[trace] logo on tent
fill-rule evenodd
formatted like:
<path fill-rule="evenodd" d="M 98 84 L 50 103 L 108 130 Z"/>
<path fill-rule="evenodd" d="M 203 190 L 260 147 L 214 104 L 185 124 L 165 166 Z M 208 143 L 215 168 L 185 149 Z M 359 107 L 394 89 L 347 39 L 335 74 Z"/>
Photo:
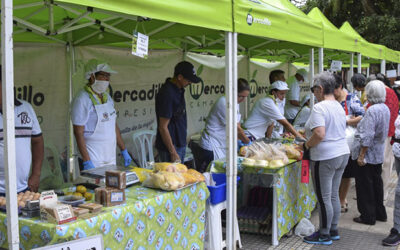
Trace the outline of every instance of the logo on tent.
<path fill-rule="evenodd" d="M 257 94 L 258 90 L 258 85 L 255 79 L 257 74 L 258 70 L 255 70 L 252 75 L 252 77 L 249 84 L 250 90 L 250 98 L 254 98 Z"/>
<path fill-rule="evenodd" d="M 253 21 L 253 16 L 249 13 L 251 13 L 252 9 L 250 9 L 247 15 L 247 16 L 246 20 L 248 25 L 252 25 Z"/>
<path fill-rule="evenodd" d="M 189 85 L 190 91 L 190 95 L 191 93 L 192 98 L 196 100 L 199 99 L 202 94 L 204 90 L 204 83 L 202 79 L 200 79 L 200 82 L 195 84 L 193 84 L 193 83 Z M 197 71 L 197 76 L 201 76 L 200 75 L 203 69 L 203 65 L 200 65 Z"/>
<path fill-rule="evenodd" d="M 257 94 L 258 86 L 257 82 L 253 79 L 252 79 L 249 84 L 250 90 L 250 98 L 254 98 Z"/>

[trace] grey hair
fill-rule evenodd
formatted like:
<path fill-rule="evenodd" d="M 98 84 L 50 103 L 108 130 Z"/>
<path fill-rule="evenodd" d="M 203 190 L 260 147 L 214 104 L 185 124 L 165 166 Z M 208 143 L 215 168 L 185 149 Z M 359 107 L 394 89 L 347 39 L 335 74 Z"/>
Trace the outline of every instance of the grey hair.
<path fill-rule="evenodd" d="M 378 80 L 377 79 L 375 74 L 372 74 L 368 76 L 366 80 L 366 84 L 374 80 Z"/>
<path fill-rule="evenodd" d="M 385 86 L 383 82 L 379 80 L 372 80 L 372 81 L 368 83 L 365 90 L 366 94 L 367 100 L 372 104 L 384 103 L 386 98 L 386 93 Z"/>
<path fill-rule="evenodd" d="M 323 89 L 323 94 L 325 95 L 329 95 L 334 93 L 335 86 L 336 82 L 335 78 L 332 73 L 325 71 L 324 72 L 317 74 L 314 77 L 314 85 L 317 86 L 321 86 Z"/>

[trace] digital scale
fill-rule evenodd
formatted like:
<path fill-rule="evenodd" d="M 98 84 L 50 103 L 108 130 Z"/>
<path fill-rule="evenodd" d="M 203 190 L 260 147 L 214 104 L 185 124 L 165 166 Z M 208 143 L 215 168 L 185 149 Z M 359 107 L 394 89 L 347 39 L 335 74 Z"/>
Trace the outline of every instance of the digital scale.
<path fill-rule="evenodd" d="M 126 173 L 126 185 L 129 186 L 139 182 L 139 178 L 137 177 L 136 173 L 129 170 L 129 168 L 120 166 L 112 165 L 107 165 L 109 166 L 97 167 L 92 169 L 86 170 L 84 170 L 80 172 L 80 176 L 77 181 L 82 182 L 84 182 L 94 184 L 101 186 L 105 186 L 105 172 L 108 171 L 125 171 Z"/>

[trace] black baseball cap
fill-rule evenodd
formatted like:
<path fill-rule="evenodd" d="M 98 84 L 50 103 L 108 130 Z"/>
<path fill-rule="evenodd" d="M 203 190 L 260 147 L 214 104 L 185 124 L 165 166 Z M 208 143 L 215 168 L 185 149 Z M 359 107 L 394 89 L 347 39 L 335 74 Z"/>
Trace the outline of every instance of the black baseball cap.
<path fill-rule="evenodd" d="M 196 74 L 196 71 L 194 67 L 190 62 L 186 61 L 180 61 L 175 67 L 174 72 L 174 76 L 178 76 L 180 74 L 186 79 L 193 83 L 197 83 L 201 81 L 201 77 L 200 79 Z"/>

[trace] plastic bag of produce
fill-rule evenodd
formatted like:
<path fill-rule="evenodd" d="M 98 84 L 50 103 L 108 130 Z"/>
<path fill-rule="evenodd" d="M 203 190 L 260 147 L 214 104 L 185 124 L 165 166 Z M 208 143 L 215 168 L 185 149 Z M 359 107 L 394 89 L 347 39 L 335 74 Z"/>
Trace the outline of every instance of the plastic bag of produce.
<path fill-rule="evenodd" d="M 310 235 L 315 231 L 315 227 L 314 226 L 311 222 L 311 221 L 306 218 L 302 218 L 298 224 L 295 229 L 295 235 L 302 237 Z"/>

